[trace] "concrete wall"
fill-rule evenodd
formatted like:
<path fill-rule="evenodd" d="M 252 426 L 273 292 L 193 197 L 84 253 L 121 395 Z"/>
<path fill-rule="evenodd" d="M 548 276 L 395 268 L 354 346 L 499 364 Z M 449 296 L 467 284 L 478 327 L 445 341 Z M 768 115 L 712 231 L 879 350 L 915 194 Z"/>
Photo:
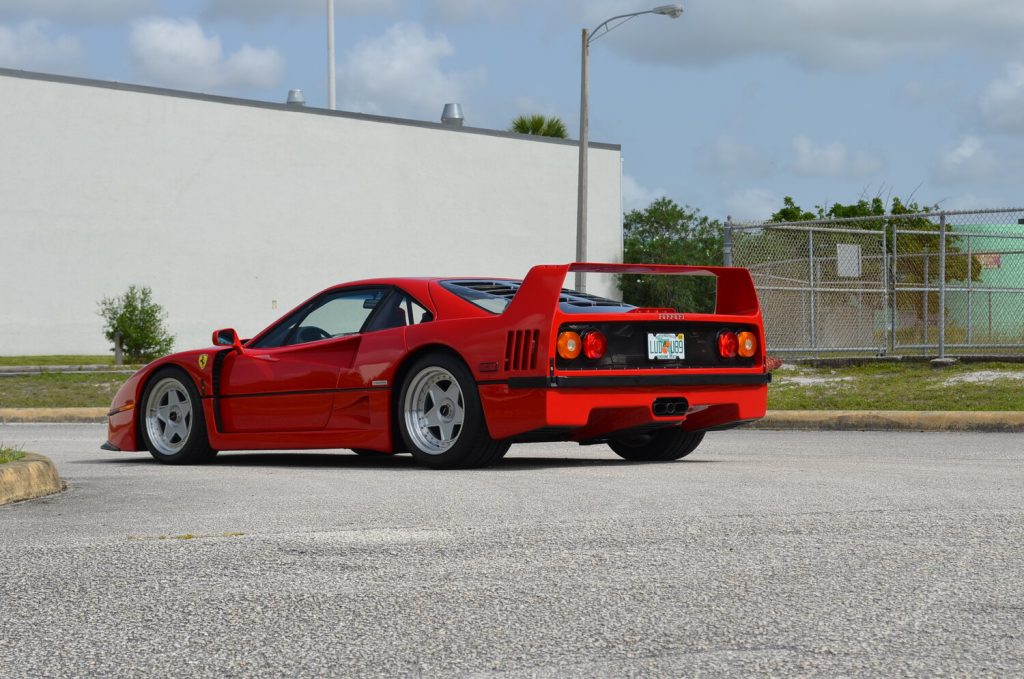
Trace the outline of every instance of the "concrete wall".
<path fill-rule="evenodd" d="M 149 285 L 166 312 L 179 349 L 208 344 L 211 330 L 231 325 L 248 337 L 312 293 L 335 282 L 384 275 L 495 275 L 521 277 L 532 264 L 574 260 L 577 148 L 574 144 L 309 110 L 66 79 L 0 72 L 0 355 L 108 352 L 96 311 L 100 298 L 120 294 L 131 284 Z M 617 147 L 605 145 L 590 151 L 589 260 L 621 261 L 620 153 Z M 594 281 L 590 291 L 608 295 L 610 280 Z"/>

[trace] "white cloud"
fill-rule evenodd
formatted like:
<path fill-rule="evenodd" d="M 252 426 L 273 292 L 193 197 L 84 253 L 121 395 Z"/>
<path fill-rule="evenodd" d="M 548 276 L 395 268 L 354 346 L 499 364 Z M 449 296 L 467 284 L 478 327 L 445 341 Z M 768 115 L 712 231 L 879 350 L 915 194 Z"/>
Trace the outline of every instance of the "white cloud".
<path fill-rule="evenodd" d="M 133 57 L 143 78 L 162 85 L 192 89 L 247 87 L 271 88 L 278 84 L 284 69 L 284 60 L 274 48 L 257 48 L 245 45 L 225 58 L 218 35 L 207 35 L 193 19 L 148 18 L 134 23 L 131 35 L 131 48 Z"/>
<path fill-rule="evenodd" d="M 201 13 L 205 17 L 213 19 L 232 19 L 257 22 L 278 17 L 300 18 L 313 17 L 326 17 L 326 3 L 322 0 L 206 0 L 206 4 Z M 335 0 L 335 11 L 336 17 L 348 16 L 386 14 L 394 12 L 398 5 L 397 0 Z"/>
<path fill-rule="evenodd" d="M 433 0 L 432 14 L 445 21 L 470 21 L 479 19 L 497 21 L 508 20 L 527 13 L 536 13 L 539 9 L 551 9 L 545 6 L 545 0 Z"/>
<path fill-rule="evenodd" d="M 958 145 L 941 156 L 936 171 L 937 178 L 940 182 L 951 183 L 981 179 L 991 176 L 997 168 L 997 161 L 994 154 L 980 137 L 968 135 Z"/>
<path fill-rule="evenodd" d="M 87 21 L 97 21 L 139 16 L 152 12 L 156 7 L 156 0 L 0 0 L 0 17 L 46 18 L 52 20 Z"/>
<path fill-rule="evenodd" d="M 77 39 L 67 36 L 47 36 L 48 23 L 34 19 L 12 27 L 0 26 L 0 66 L 9 68 L 42 69 L 64 68 L 75 64 L 81 57 L 81 47 Z"/>
<path fill-rule="evenodd" d="M 1011 53 L 1019 48 L 1024 26 L 1024 4 L 1017 0 L 989 0 L 967 4 L 962 0 L 777 0 L 690 0 L 686 5 L 686 13 L 675 21 L 656 16 L 638 18 L 646 24 L 614 32 L 607 40 L 637 58 L 674 63 L 714 63 L 749 55 L 780 54 L 811 68 L 834 67 L 858 69 L 879 66 L 896 55 L 966 48 Z M 637 11 L 635 0 L 592 0 L 581 7 L 591 26 L 613 15 Z"/>
<path fill-rule="evenodd" d="M 467 88 L 482 82 L 485 76 L 482 68 L 472 72 L 449 72 L 442 69 L 441 62 L 456 52 L 444 34 L 429 37 L 418 24 L 400 23 L 392 26 L 381 36 L 359 43 L 347 54 L 338 68 L 338 94 L 341 107 L 357 111 L 391 115 L 420 115 L 438 118 L 445 103 L 454 102 L 463 103 Z"/>
<path fill-rule="evenodd" d="M 622 179 L 622 189 L 623 209 L 626 213 L 635 210 L 642 210 L 646 208 L 654 201 L 667 195 L 666 191 L 660 187 L 653 189 L 648 189 L 640 185 L 634 178 L 627 174 L 623 174 Z"/>
<path fill-rule="evenodd" d="M 738 221 L 758 221 L 768 219 L 782 204 L 782 199 L 771 191 L 761 188 L 750 188 L 733 194 L 726 200 L 725 205 L 728 215 Z"/>
<path fill-rule="evenodd" d="M 985 123 L 993 129 L 1014 133 L 1024 133 L 1024 62 L 1012 62 L 1007 64 L 1003 76 L 990 84 L 980 99 L 980 108 Z"/>
<path fill-rule="evenodd" d="M 731 174 L 753 175 L 766 173 L 770 168 L 770 161 L 757 147 L 742 142 L 728 135 L 723 134 L 717 138 L 713 147 L 706 157 L 706 166 L 715 171 Z"/>
<path fill-rule="evenodd" d="M 851 156 L 845 145 L 839 142 L 832 142 L 818 146 L 807 136 L 797 136 L 793 142 L 793 149 L 797 157 L 790 168 L 796 173 L 805 176 L 844 176 L 859 177 L 871 174 L 881 169 L 882 163 L 876 158 L 860 151 Z"/>
<path fill-rule="evenodd" d="M 905 83 L 895 93 L 898 101 L 911 106 L 930 107 L 940 105 L 949 107 L 950 102 L 958 101 L 962 95 L 963 87 L 951 79 L 926 81 L 914 79 Z"/>

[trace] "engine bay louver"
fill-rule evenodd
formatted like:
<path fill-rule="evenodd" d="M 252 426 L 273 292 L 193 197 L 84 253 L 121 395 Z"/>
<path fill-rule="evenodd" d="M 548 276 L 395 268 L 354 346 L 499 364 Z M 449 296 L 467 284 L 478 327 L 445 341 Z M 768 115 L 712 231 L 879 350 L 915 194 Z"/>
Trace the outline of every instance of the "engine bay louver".
<path fill-rule="evenodd" d="M 539 336 L 539 330 L 517 330 L 508 332 L 505 352 L 504 371 L 512 371 L 531 370 L 536 368 Z"/>

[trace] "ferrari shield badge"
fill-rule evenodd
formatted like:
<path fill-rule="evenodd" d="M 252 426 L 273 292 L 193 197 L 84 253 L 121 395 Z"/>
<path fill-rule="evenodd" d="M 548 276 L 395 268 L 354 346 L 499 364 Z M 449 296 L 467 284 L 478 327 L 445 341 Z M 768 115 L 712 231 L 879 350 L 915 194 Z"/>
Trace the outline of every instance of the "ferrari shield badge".
<path fill-rule="evenodd" d="M 204 353 L 199 355 L 198 360 L 198 366 L 200 370 L 204 370 L 208 362 L 208 355 Z"/>

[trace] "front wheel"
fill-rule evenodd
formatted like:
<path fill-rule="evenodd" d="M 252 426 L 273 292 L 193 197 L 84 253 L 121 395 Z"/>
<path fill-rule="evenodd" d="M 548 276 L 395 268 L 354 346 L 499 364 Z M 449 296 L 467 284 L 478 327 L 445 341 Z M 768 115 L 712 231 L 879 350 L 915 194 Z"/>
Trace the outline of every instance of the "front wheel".
<path fill-rule="evenodd" d="M 633 461 L 668 461 L 680 459 L 694 451 L 704 438 L 704 432 L 688 432 L 679 428 L 663 429 L 651 435 L 640 435 L 609 441 L 608 445 L 622 458 Z"/>
<path fill-rule="evenodd" d="M 432 353 L 422 357 L 413 364 L 402 387 L 398 402 L 398 417 L 401 436 L 405 445 L 417 461 L 427 466 L 440 469 L 485 467 L 500 459 L 510 447 L 509 441 L 495 441 L 489 436 L 475 383 L 470 372 L 460 360 L 445 353 Z"/>
<path fill-rule="evenodd" d="M 143 396 L 141 431 L 144 444 L 154 458 L 160 462 L 168 464 L 193 464 L 208 461 L 217 453 L 210 446 L 201 402 L 198 391 L 190 378 L 179 369 L 165 368 L 156 372 L 147 384 Z"/>

